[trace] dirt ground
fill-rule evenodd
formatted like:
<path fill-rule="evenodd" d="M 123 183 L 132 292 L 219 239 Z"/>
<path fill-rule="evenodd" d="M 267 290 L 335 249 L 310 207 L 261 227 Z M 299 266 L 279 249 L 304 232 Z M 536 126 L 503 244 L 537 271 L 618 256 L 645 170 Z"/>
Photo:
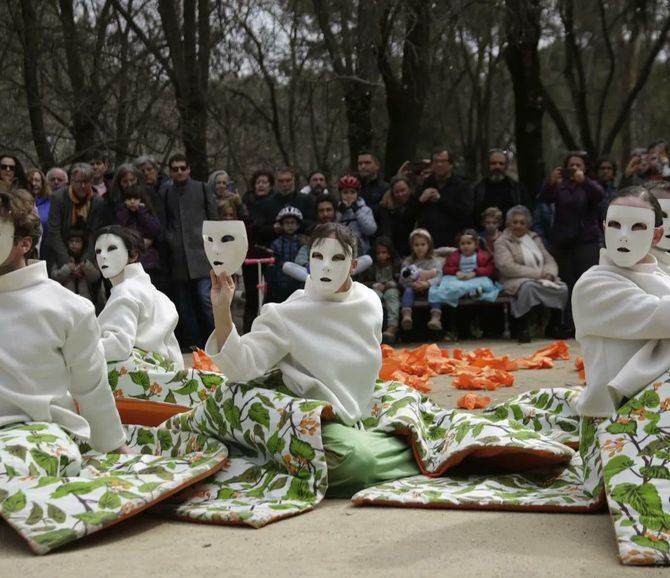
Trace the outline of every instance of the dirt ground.
<path fill-rule="evenodd" d="M 614 536 L 608 514 L 552 514 L 356 507 L 343 500 L 325 500 L 311 512 L 257 530 L 242 528 L 181 523 L 145 514 L 44 557 L 35 556 L 7 524 L 0 523 L 0 577 L 67 576 L 73 577 L 178 576 L 340 576 L 378 576 L 391 577 L 448 575 L 467 576 L 669 576 L 666 568 L 625 568 L 617 562 Z M 515 372 L 515 386 L 493 392 L 494 402 L 533 388 L 578 383 L 573 359 L 578 355 L 577 343 L 570 341 L 571 361 L 558 361 L 552 370 L 531 370 Z M 491 347 L 496 354 L 525 357 L 549 341 L 537 341 L 523 346 L 509 341 L 473 341 L 456 344 L 468 351 L 476 347 Z M 448 375 L 434 379 L 432 398 L 443 407 L 453 407 L 462 392 L 454 389 Z"/>

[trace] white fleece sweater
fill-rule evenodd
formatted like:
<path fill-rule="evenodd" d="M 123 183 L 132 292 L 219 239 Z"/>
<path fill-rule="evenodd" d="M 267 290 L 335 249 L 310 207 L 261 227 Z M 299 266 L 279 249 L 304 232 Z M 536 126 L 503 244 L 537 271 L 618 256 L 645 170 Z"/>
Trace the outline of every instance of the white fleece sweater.
<path fill-rule="evenodd" d="M 234 381 L 246 381 L 258 377 L 276 366 L 282 371 L 285 384 L 295 394 L 309 398 L 329 402 L 343 422 L 349 425 L 370 414 L 373 389 L 381 366 L 381 354 L 380 343 L 383 312 L 381 302 L 373 290 L 355 281 L 347 292 L 333 295 L 326 299 L 314 293 L 308 277 L 305 289 L 296 291 L 283 303 L 265 305 L 253 324 L 250 332 L 240 337 L 234 328 L 219 352 L 216 347 L 216 336 L 212 334 L 207 342 L 206 351 L 227 377 Z"/>
<path fill-rule="evenodd" d="M 656 247 L 652 247 L 651 254 L 657 259 L 658 263 L 658 267 L 664 272 L 670 276 L 670 251 L 663 250 Z"/>
<path fill-rule="evenodd" d="M 107 377 L 107 367 L 99 340 L 100 332 L 92 303 L 76 295 L 47 277 L 46 262 L 40 261 L 0 277 L 0 426 L 27 421 L 44 421 L 56 423 L 90 442 L 93 448 L 102 452 L 113 450 L 125 443 L 125 436 Z M 73 397 L 79 405 L 79 415 L 74 404 Z"/>
<path fill-rule="evenodd" d="M 130 357 L 134 347 L 150 352 L 158 353 L 172 360 L 176 369 L 183 369 L 183 358 L 174 331 L 178 321 L 178 315 L 175 306 L 168 297 L 156 289 L 140 263 L 135 263 L 126 266 L 122 274 L 124 278 L 112 288 L 110 297 L 98 320 L 101 326 L 102 336 L 101 340 L 107 361 L 122 361 Z"/>
<path fill-rule="evenodd" d="M 572 305 L 577 337 L 583 353 L 587 383 L 587 388 L 577 403 L 580 413 L 585 416 L 610 417 L 619 406 L 623 397 L 631 397 L 670 368 L 670 277 L 658 268 L 657 259 L 651 256 L 648 262 L 624 269 L 615 265 L 602 248 L 600 256 L 600 264 L 589 269 L 578 281 L 573 289 Z"/>

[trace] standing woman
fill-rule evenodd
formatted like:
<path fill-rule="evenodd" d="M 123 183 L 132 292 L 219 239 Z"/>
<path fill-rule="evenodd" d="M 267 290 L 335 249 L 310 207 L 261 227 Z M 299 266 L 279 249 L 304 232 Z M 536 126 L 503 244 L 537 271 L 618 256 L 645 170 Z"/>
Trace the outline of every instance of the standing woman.
<path fill-rule="evenodd" d="M 218 216 L 221 220 L 225 220 L 226 214 L 225 209 L 230 205 L 234 206 L 235 213 L 238 219 L 245 220 L 246 214 L 246 209 L 238 192 L 231 187 L 232 182 L 228 173 L 224 170 L 216 170 L 210 174 L 207 184 L 208 189 L 211 195 L 216 199 L 217 203 Z"/>
<path fill-rule="evenodd" d="M 139 185 L 144 186 L 144 179 L 142 173 L 131 164 L 127 163 L 119 166 L 115 172 L 109 192 L 104 198 L 105 202 L 103 212 L 103 226 L 115 224 L 116 220 L 116 209 L 125 202 L 123 192 L 132 186 Z"/>
<path fill-rule="evenodd" d="M 414 194 L 414 189 L 408 177 L 402 176 L 396 176 L 391 180 L 389 190 L 383 195 L 378 212 L 379 220 L 379 231 L 382 236 L 389 237 L 392 241 L 395 249 L 402 259 L 409 256 L 411 252 L 409 244 L 409 238 L 411 233 L 415 228 L 419 210 L 419 203 L 417 198 Z"/>
<path fill-rule="evenodd" d="M 29 189 L 28 183 L 24 169 L 17 157 L 13 155 L 2 153 L 0 156 L 0 190 Z"/>
<path fill-rule="evenodd" d="M 598 263 L 601 237 L 600 228 L 600 204 L 605 195 L 599 183 L 587 176 L 589 167 L 587 153 L 579 152 L 568 153 L 562 168 L 555 168 L 538 196 L 538 201 L 554 205 L 554 215 L 553 224 L 549 234 L 550 250 L 558 265 L 559 274 L 568 287 L 570 294 L 579 277 L 587 270 Z M 574 332 L 574 322 L 569 299 L 564 318 L 565 337 L 573 336 Z"/>
<path fill-rule="evenodd" d="M 29 168 L 26 175 L 30 187 L 29 189 L 35 200 L 35 204 L 39 215 L 42 227 L 42 235 L 39 248 L 40 259 L 46 260 L 48 248 L 45 242 L 48 230 L 48 217 L 51 204 L 51 190 L 44 174 L 37 168 Z"/>
<path fill-rule="evenodd" d="M 273 195 L 274 175 L 272 171 L 262 169 L 255 171 L 251 178 L 251 189 L 244 194 L 242 200 L 248 215 L 246 222 L 247 234 L 249 245 L 247 258 L 261 258 L 269 256 L 268 252 L 257 246 L 269 247 L 276 235 L 274 231 L 274 219 L 269 219 L 269 211 L 265 208 Z M 243 276 L 245 291 L 245 300 L 243 324 L 243 329 L 245 333 L 250 331 L 253 320 L 257 317 L 259 303 L 258 294 L 256 287 L 258 283 L 257 265 L 243 265 Z"/>

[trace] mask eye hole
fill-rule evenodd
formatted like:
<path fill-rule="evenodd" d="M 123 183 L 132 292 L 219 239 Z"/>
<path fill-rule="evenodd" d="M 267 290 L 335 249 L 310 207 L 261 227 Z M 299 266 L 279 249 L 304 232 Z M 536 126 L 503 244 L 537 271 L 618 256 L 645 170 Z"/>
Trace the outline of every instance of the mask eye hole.
<path fill-rule="evenodd" d="M 207 237 L 208 242 L 213 243 L 214 241 L 214 239 L 210 236 Z"/>
<path fill-rule="evenodd" d="M 108 251 L 111 252 L 116 250 L 119 248 L 115 245 L 111 245 L 108 247 Z"/>
<path fill-rule="evenodd" d="M 617 221 L 613 220 L 609 220 L 606 227 L 616 229 L 621 229 L 621 224 Z"/>
<path fill-rule="evenodd" d="M 311 258 L 319 260 L 323 260 L 323 255 L 319 252 L 314 251 L 311 255 Z"/>
<path fill-rule="evenodd" d="M 333 256 L 333 261 L 344 261 L 345 259 L 345 255 L 343 254 L 337 254 Z"/>
<path fill-rule="evenodd" d="M 632 226 L 631 230 L 634 231 L 646 231 L 648 228 L 646 224 L 644 223 L 636 223 Z"/>
<path fill-rule="evenodd" d="M 234 241 L 235 239 L 235 237 L 231 235 L 225 235 L 221 238 L 221 242 L 225 243 Z"/>
<path fill-rule="evenodd" d="M 95 252 L 97 255 L 101 254 L 102 250 L 100 248 L 97 248 L 96 247 Z"/>

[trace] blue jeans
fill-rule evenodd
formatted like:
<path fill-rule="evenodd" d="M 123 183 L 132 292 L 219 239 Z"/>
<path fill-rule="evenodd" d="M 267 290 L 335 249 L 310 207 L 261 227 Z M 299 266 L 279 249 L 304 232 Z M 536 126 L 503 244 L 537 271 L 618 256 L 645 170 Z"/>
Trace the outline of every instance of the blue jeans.
<path fill-rule="evenodd" d="M 214 324 L 210 292 L 211 288 L 211 282 L 209 278 L 201 278 L 187 281 L 177 281 L 173 282 L 175 302 L 179 315 L 179 320 L 181 327 L 181 347 L 204 347 L 206 341 L 214 329 Z"/>
<path fill-rule="evenodd" d="M 402 297 L 401 304 L 403 308 L 412 308 L 414 304 L 416 297 L 415 290 L 411 287 L 405 287 Z M 440 302 L 429 302 L 430 308 L 432 310 L 434 309 L 441 310 L 441 306 Z"/>

